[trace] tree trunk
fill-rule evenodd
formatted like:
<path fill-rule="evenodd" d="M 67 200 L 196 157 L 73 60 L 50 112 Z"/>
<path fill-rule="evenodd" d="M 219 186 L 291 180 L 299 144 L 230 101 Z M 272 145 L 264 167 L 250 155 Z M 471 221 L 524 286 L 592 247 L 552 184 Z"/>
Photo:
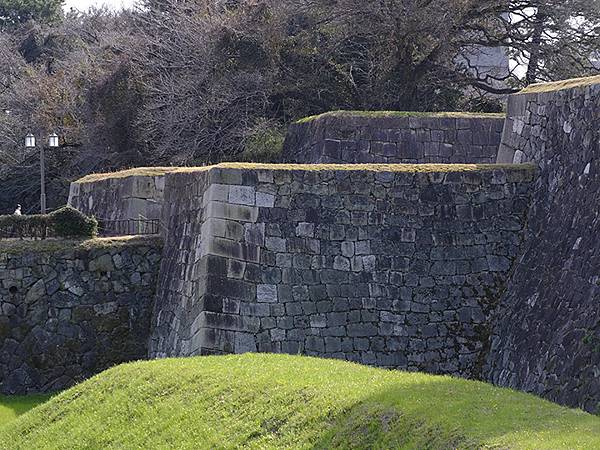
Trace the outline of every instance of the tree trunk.
<path fill-rule="evenodd" d="M 545 23 L 547 19 L 547 15 L 543 11 L 541 7 L 539 7 L 535 17 L 530 50 L 530 56 L 526 76 L 526 84 L 528 85 L 536 83 L 539 72 L 539 66 L 541 59 L 543 34 L 545 30 Z"/>

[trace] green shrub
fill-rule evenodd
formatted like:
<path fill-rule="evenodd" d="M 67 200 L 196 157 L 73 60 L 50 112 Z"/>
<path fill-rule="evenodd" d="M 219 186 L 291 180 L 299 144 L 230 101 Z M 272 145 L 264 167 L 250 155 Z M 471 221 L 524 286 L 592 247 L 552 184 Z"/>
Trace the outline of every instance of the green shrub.
<path fill-rule="evenodd" d="M 0 238 L 7 237 L 20 237 L 18 238 L 28 237 L 42 239 L 47 237 L 50 219 L 48 215 L 43 215 L 39 214 L 37 215 L 20 216 L 16 215 L 6 215 L 0 216 Z"/>
<path fill-rule="evenodd" d="M 238 156 L 238 160 L 243 162 L 264 163 L 270 163 L 277 162 L 282 151 L 285 138 L 285 130 L 276 127 L 258 126 L 246 139 L 243 152 Z"/>
<path fill-rule="evenodd" d="M 81 212 L 69 206 L 65 206 L 49 214 L 50 219 L 50 223 L 55 235 L 63 237 L 93 237 L 97 234 L 98 224 L 95 218 L 87 216 Z"/>
<path fill-rule="evenodd" d="M 44 239 L 47 237 L 95 237 L 98 225 L 96 219 L 88 217 L 79 211 L 68 206 L 66 206 L 49 214 L 27 215 L 6 215 L 0 216 L 0 238 L 27 238 Z"/>

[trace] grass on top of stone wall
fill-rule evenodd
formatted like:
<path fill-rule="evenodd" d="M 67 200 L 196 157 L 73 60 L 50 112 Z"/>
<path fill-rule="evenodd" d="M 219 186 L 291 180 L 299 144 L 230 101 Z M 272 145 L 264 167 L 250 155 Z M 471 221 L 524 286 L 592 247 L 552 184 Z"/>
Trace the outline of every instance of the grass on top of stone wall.
<path fill-rule="evenodd" d="M 59 395 L 0 428 L 0 448 L 22 449 L 77 448 L 218 448 L 223 449 L 246 448 L 276 449 L 283 448 L 343 449 L 400 448 L 429 449 L 600 449 L 600 418 L 577 410 L 568 409 L 527 394 L 462 379 L 371 368 L 342 361 L 283 355 L 247 354 L 239 355 L 169 359 L 132 363 L 115 367 Z"/>
<path fill-rule="evenodd" d="M 600 76 L 596 76 L 592 77 L 588 77 L 564 80 L 556 82 L 532 84 L 518 93 L 519 94 L 524 94 L 545 93 L 569 89 L 585 87 L 597 84 L 600 84 Z"/>
<path fill-rule="evenodd" d="M 0 240 L 0 254 L 19 254 L 28 252 L 45 253 L 49 253 L 68 250 L 80 250 L 87 251 L 96 249 L 117 248 L 125 246 L 149 246 L 154 247 L 162 245 L 162 239 L 158 236 L 123 236 L 121 237 L 100 238 L 86 239 L 58 239 L 36 240 L 18 239 Z"/>
<path fill-rule="evenodd" d="M 112 176 L 108 177 L 109 173 L 100 173 L 90 174 L 74 182 L 78 183 L 89 183 L 103 180 L 111 178 L 125 178 L 133 176 L 162 176 L 171 172 L 176 171 L 181 168 L 175 167 L 145 167 L 141 168 L 133 168 L 110 173 Z"/>
<path fill-rule="evenodd" d="M 535 165 L 531 164 L 277 164 L 255 163 L 232 163 L 222 163 L 210 166 L 170 168 L 169 173 L 191 173 L 207 171 L 215 169 L 260 170 L 317 171 L 355 171 L 378 172 L 403 172 L 424 173 L 447 172 L 469 172 L 499 170 L 535 170 Z M 115 178 L 124 178 L 132 176 L 150 176 L 155 174 L 155 167 L 141 167 L 117 172 L 89 175 L 77 183 L 98 181 Z"/>
<path fill-rule="evenodd" d="M 301 119 L 296 122 L 298 124 L 306 123 L 326 117 L 345 118 L 355 117 L 374 118 L 403 118 L 407 117 L 424 118 L 460 118 L 464 119 L 475 118 L 492 118 L 503 119 L 507 116 L 503 113 L 482 113 L 460 112 L 425 112 L 403 111 L 351 111 L 341 110 L 339 111 L 332 111 L 317 115 L 307 117 Z"/>
<path fill-rule="evenodd" d="M 535 170 L 536 165 L 530 164 L 377 164 L 373 163 L 363 164 L 263 164 L 257 163 L 253 164 L 239 163 L 222 163 L 209 168 L 250 170 L 276 170 L 299 171 L 328 171 L 381 172 L 401 172 L 424 173 L 461 172 L 494 171 L 492 170 Z"/>

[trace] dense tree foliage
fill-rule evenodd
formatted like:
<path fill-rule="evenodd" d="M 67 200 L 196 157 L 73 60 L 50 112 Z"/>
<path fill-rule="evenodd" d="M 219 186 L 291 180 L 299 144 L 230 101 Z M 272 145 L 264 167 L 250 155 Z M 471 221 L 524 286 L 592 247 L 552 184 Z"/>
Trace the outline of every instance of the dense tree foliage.
<path fill-rule="evenodd" d="M 54 21 L 62 15 L 62 6 L 65 0 L 0 0 L 0 29 L 9 27 L 32 20 L 36 20 L 40 22 Z"/>
<path fill-rule="evenodd" d="M 41 139 L 55 130 L 61 137 L 62 148 L 48 153 L 50 205 L 64 204 L 68 181 L 84 174 L 138 165 L 199 164 L 224 160 L 273 158 L 272 147 L 281 142 L 281 133 L 292 119 L 336 109 L 461 110 L 499 111 L 502 97 L 527 83 L 596 73 L 593 60 L 600 48 L 600 0 L 291 0 L 148 0 L 133 12 L 114 13 L 103 9 L 84 14 L 71 12 L 52 24 L 33 19 L 0 34 L 0 117 L 0 212 L 12 212 L 16 200 L 31 212 L 38 206 L 37 153 L 22 149 L 23 136 L 31 130 Z M 475 55 L 504 48 L 520 65 L 504 71 L 483 70 Z M 0 0 L 0 8 L 13 2 Z"/>

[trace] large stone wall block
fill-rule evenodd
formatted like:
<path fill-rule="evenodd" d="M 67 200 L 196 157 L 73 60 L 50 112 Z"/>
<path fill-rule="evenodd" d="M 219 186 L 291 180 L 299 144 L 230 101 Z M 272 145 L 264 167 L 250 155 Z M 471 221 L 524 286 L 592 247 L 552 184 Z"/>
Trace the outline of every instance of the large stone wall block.
<path fill-rule="evenodd" d="M 208 177 L 208 181 L 210 185 L 214 184 L 231 185 L 239 185 L 242 183 L 243 171 L 239 170 L 233 170 L 225 168 L 212 168 L 209 172 Z"/>
<path fill-rule="evenodd" d="M 289 128 L 281 158 L 281 162 L 306 163 L 491 163 L 496 161 L 505 117 L 498 115 L 481 115 L 398 113 L 376 113 L 342 112 L 328 113 L 293 124 Z"/>
<path fill-rule="evenodd" d="M 257 222 L 259 211 L 257 207 L 238 204 L 233 204 L 229 203 L 212 201 L 207 205 L 204 213 L 207 218 L 219 218 L 245 222 Z"/>
<path fill-rule="evenodd" d="M 159 175 L 134 175 L 123 177 L 100 177 L 89 179 L 85 178 L 71 184 L 68 204 L 88 215 L 92 215 L 100 219 L 111 220 L 137 219 L 141 218 L 152 219 L 159 219 L 161 215 L 164 197 L 164 174 Z M 169 170 L 165 169 L 165 173 Z"/>

